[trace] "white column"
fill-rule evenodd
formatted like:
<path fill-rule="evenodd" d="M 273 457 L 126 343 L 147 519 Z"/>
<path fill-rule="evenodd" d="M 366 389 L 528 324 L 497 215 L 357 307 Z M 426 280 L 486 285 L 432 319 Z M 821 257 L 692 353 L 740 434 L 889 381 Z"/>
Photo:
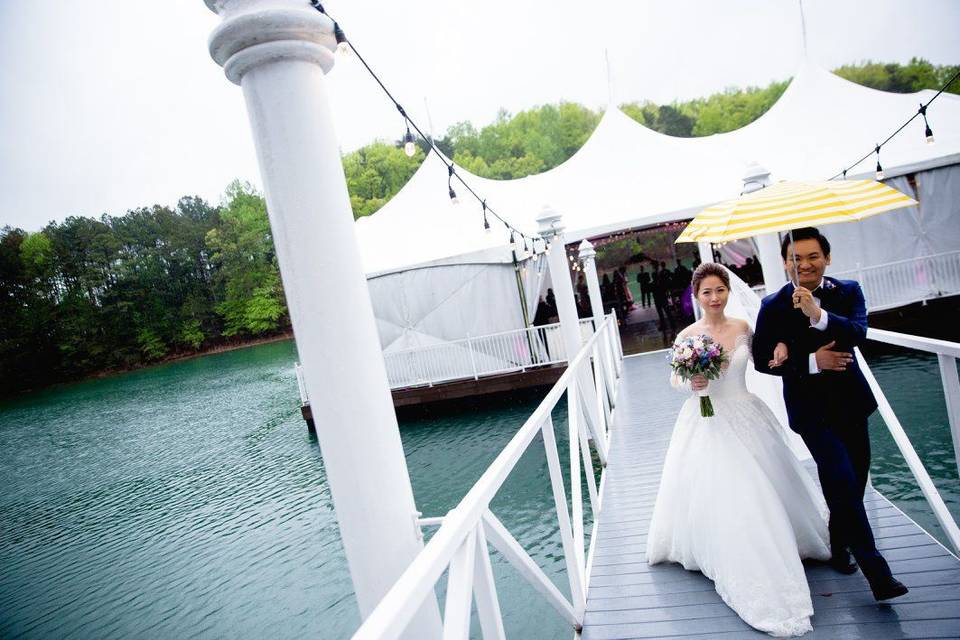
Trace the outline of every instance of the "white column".
<path fill-rule="evenodd" d="M 596 252 L 593 245 L 588 240 L 584 239 L 579 246 L 579 257 L 584 267 L 584 273 L 588 288 L 591 306 L 591 312 L 598 326 L 602 322 L 604 317 L 600 286 L 595 261 Z"/>
<path fill-rule="evenodd" d="M 206 0 L 208 7 L 224 19 L 211 35 L 209 46 L 213 59 L 223 66 L 228 79 L 242 87 L 256 148 L 275 247 L 326 471 L 361 616 L 365 618 L 424 546 L 415 523 L 415 504 L 354 229 L 354 223 L 328 102 L 325 74 L 333 67 L 335 43 L 332 21 L 309 6 L 306 0 Z M 432 597 L 425 602 L 404 634 L 405 638 L 440 638 L 441 626 L 437 601 Z"/>
<path fill-rule="evenodd" d="M 567 262 L 563 233 L 562 216 L 548 206 L 544 207 L 537 219 L 541 236 L 551 248 L 548 258 L 548 264 L 565 346 L 568 362 L 573 360 L 582 347 L 582 340 L 568 261 Z"/>
<path fill-rule="evenodd" d="M 701 241 L 697 242 L 698 251 L 701 263 L 714 262 L 714 258 L 712 249 L 712 245 L 710 242 Z"/>
<path fill-rule="evenodd" d="M 561 215 L 546 205 L 538 217 L 539 233 L 552 247 L 548 259 L 548 263 L 567 355 L 568 362 L 572 362 L 583 346 L 583 338 L 580 327 L 565 248 Z M 597 444 L 598 453 L 602 464 L 606 466 L 606 449 L 600 434 L 599 416 L 595 404 L 591 401 L 592 385 L 589 370 L 585 367 L 580 369 L 577 377 L 579 388 L 584 395 L 583 411 Z"/>
<path fill-rule="evenodd" d="M 766 293 L 772 293 L 783 287 L 787 281 L 782 258 L 780 252 L 779 236 L 775 232 L 756 236 L 756 239 Z M 754 161 L 746 167 L 743 178 L 744 184 L 742 193 L 752 193 L 771 184 L 770 172 Z"/>

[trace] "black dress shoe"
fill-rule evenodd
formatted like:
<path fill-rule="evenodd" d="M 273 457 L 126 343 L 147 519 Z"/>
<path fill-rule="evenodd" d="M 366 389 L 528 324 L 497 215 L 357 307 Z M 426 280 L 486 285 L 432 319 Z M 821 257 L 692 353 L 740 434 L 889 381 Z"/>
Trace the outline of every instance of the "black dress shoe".
<path fill-rule="evenodd" d="M 874 597 L 878 601 L 886 600 L 898 597 L 908 593 L 908 588 L 900 582 L 891 576 L 888 576 L 870 584 Z"/>
<path fill-rule="evenodd" d="M 855 573 L 857 571 L 858 567 L 851 554 L 848 550 L 842 549 L 831 557 L 828 564 L 837 572 L 848 575 Z"/>

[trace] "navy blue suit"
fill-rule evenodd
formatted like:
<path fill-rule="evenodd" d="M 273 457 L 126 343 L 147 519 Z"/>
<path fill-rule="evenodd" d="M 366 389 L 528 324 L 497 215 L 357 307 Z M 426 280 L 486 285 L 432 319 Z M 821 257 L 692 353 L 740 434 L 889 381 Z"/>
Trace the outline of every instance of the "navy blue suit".
<path fill-rule="evenodd" d="M 863 505 L 863 496 L 870 463 L 870 449 L 867 419 L 878 406 L 856 360 L 842 372 L 826 370 L 816 374 L 809 373 L 809 355 L 834 340 L 836 344 L 831 349 L 850 353 L 866 340 L 867 316 L 863 294 L 857 282 L 824 278 L 824 285 L 813 294 L 821 300 L 821 309 L 828 314 L 828 325 L 823 331 L 811 327 L 810 321 L 792 302 L 793 285 L 789 283 L 763 300 L 753 341 L 754 366 L 760 373 L 782 376 L 784 397 L 791 429 L 801 436 L 817 464 L 822 489 L 830 511 L 830 539 L 834 552 L 848 546 L 869 580 L 891 575 L 888 566 L 877 550 Z M 789 348 L 789 357 L 780 367 L 770 368 L 768 363 L 778 342 L 784 342 Z"/>

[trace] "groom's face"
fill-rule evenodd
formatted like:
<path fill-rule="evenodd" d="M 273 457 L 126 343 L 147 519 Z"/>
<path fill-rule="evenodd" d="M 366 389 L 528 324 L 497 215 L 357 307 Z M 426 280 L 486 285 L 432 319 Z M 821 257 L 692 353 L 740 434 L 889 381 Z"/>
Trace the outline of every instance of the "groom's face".
<path fill-rule="evenodd" d="M 824 254 L 819 242 L 815 239 L 804 239 L 795 241 L 794 246 L 788 245 L 785 266 L 789 279 L 794 280 L 794 252 L 797 259 L 796 263 L 799 276 L 799 285 L 811 290 L 819 284 L 826 268 L 830 263 L 830 256 Z"/>

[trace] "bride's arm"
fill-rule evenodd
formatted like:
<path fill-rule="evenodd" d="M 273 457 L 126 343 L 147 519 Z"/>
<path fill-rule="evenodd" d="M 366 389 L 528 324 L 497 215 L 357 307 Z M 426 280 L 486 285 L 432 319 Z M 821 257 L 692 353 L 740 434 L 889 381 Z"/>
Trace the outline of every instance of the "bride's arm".
<path fill-rule="evenodd" d="M 673 371 L 670 376 L 670 383 L 673 388 L 680 391 L 685 392 L 690 392 L 692 389 L 691 384 L 689 380 L 685 381 Z"/>
<path fill-rule="evenodd" d="M 671 387 L 682 392 L 690 392 L 692 389 L 691 384 L 689 380 L 683 380 L 675 371 L 671 371 L 669 379 Z M 686 331 L 682 331 L 677 336 L 671 348 L 675 347 L 682 338 L 686 337 Z"/>

